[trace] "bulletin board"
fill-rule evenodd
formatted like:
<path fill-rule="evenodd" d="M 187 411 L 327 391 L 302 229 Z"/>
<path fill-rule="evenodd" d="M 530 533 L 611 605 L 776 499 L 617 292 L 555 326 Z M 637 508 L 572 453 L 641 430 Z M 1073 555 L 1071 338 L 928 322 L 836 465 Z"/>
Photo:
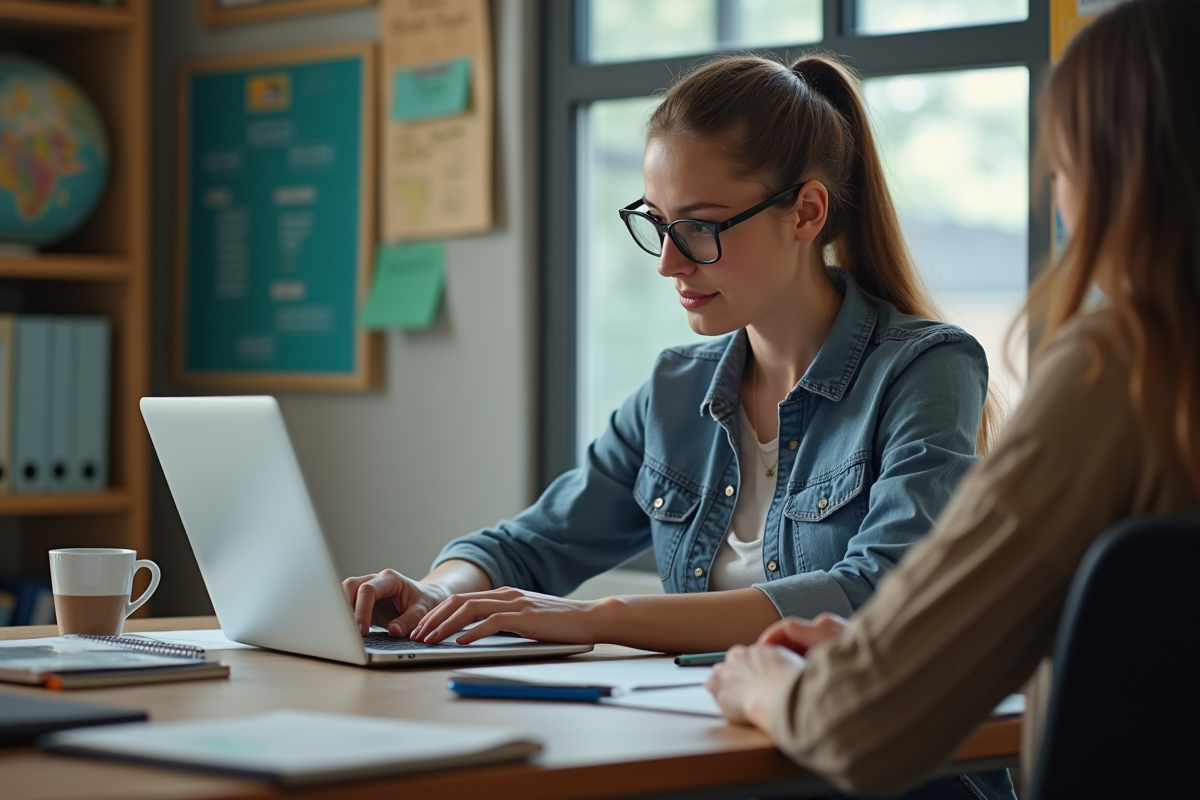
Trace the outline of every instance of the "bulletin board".
<path fill-rule="evenodd" d="M 383 107 L 380 114 L 383 140 L 382 237 L 387 242 L 437 238 L 482 232 L 493 228 L 493 143 L 494 89 L 489 5 L 487 0 L 383 0 L 381 5 Z"/>
<path fill-rule="evenodd" d="M 364 389 L 379 383 L 379 337 L 357 326 L 357 312 L 369 289 L 374 229 L 375 69 L 374 44 L 357 44 L 212 60 L 185 65 L 179 77 L 177 251 L 174 377 L 182 385 L 255 389 Z"/>

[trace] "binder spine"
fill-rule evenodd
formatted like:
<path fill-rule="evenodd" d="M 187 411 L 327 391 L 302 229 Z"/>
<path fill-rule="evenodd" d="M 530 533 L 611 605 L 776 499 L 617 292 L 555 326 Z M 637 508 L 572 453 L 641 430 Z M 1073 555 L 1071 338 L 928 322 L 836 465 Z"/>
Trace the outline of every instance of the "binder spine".
<path fill-rule="evenodd" d="M 49 441 L 48 397 L 50 389 L 51 328 L 48 318 L 19 316 L 16 325 L 16 351 L 14 391 L 13 458 L 12 488 L 18 492 L 37 492 L 46 489 L 48 471 L 45 463 L 48 453 Z"/>
<path fill-rule="evenodd" d="M 47 489 L 51 491 L 67 491 L 77 488 L 74 457 L 76 421 L 73 408 L 77 390 L 77 374 L 75 322 L 69 318 L 55 318 L 51 324 L 50 398 L 49 440 Z"/>
<path fill-rule="evenodd" d="M 11 487 L 12 463 L 13 388 L 13 366 L 15 359 L 15 316 L 8 314 L 0 314 L 0 494 L 7 494 Z"/>
<path fill-rule="evenodd" d="M 77 488 L 86 491 L 102 491 L 108 484 L 109 405 L 110 383 L 110 324 L 106 318 L 78 318 L 75 327 L 76 337 L 77 389 L 75 393 L 75 467 Z"/>

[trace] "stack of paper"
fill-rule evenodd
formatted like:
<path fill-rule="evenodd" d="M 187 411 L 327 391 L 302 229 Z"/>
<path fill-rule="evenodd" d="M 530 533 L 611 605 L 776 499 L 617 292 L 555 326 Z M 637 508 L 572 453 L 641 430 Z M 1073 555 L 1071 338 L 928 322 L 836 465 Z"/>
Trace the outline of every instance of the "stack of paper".
<path fill-rule="evenodd" d="M 293 786 L 526 759 L 542 749 L 538 738 L 513 729 L 455 725 L 287 710 L 248 717 L 161 723 L 140 723 L 57 733 L 40 741 L 42 747 L 53 752 L 145 762 L 220 771 L 266 779 Z"/>

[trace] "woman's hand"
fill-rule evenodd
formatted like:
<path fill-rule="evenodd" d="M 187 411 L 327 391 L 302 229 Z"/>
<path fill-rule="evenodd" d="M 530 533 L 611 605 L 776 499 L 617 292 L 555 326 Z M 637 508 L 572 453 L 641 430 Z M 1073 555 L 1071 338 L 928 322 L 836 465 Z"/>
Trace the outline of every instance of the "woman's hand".
<path fill-rule="evenodd" d="M 505 631 L 541 641 L 593 644 L 596 638 L 590 626 L 594 603 L 567 599 L 506 587 L 489 591 L 452 594 L 423 618 L 409 637 L 413 640 L 435 645 L 471 623 L 482 619 L 479 624 L 456 639 L 458 644 L 468 644 L 486 636 Z"/>
<path fill-rule="evenodd" d="M 832 614 L 821 614 L 813 621 L 789 618 L 777 622 L 764 631 L 756 644 L 749 647 L 737 646 L 729 650 L 723 663 L 716 665 L 706 686 L 714 696 L 727 720 L 739 724 L 751 724 L 763 729 L 768 727 L 771 702 L 786 683 L 792 680 L 805 663 L 804 656 L 810 648 L 836 636 L 846 627 L 846 621 Z"/>
<path fill-rule="evenodd" d="M 492 585 L 486 571 L 473 563 L 457 559 L 451 559 L 442 563 L 419 582 L 390 569 L 374 574 L 350 578 L 343 581 L 343 592 L 353 611 L 354 619 L 362 635 L 367 635 L 371 624 L 386 627 L 391 637 L 402 638 L 409 635 L 427 613 L 455 592 L 475 592 L 490 589 Z"/>
<path fill-rule="evenodd" d="M 342 584 L 344 593 L 353 610 L 354 619 L 362 635 L 366 636 L 371 625 L 386 627 L 392 637 L 401 638 L 409 634 L 422 618 L 448 596 L 449 592 L 438 585 L 413 580 L 391 569 L 386 569 L 377 574 L 348 578 Z"/>

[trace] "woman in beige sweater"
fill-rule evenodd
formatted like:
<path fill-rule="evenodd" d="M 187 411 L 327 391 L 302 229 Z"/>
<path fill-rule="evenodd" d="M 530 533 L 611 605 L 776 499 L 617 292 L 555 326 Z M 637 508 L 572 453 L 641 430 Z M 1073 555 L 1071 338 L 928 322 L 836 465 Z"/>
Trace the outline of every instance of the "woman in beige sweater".
<path fill-rule="evenodd" d="M 1200 110 L 1195 93 L 1200 80 L 1194 37 L 1200 29 L 1200 4 L 1192 0 L 1139 0 L 1117 6 L 1081 32 L 1052 76 L 1043 97 L 1041 154 L 1054 168 L 1055 197 L 1071 241 L 1032 292 L 1028 313 L 1043 341 L 1025 397 L 990 455 L 967 476 L 930 535 L 915 547 L 850 623 L 833 617 L 778 622 L 754 646 L 733 648 L 708 685 L 730 720 L 760 726 L 791 758 L 853 792 L 886 794 L 915 783 L 944 761 L 999 700 L 1026 685 L 1028 701 L 1022 763 L 1030 775 L 1049 687 L 1051 649 L 1069 582 L 1089 545 L 1110 525 L 1130 515 L 1200 510 Z M 1095 310 L 1083 308 L 1093 285 L 1108 298 Z"/>

